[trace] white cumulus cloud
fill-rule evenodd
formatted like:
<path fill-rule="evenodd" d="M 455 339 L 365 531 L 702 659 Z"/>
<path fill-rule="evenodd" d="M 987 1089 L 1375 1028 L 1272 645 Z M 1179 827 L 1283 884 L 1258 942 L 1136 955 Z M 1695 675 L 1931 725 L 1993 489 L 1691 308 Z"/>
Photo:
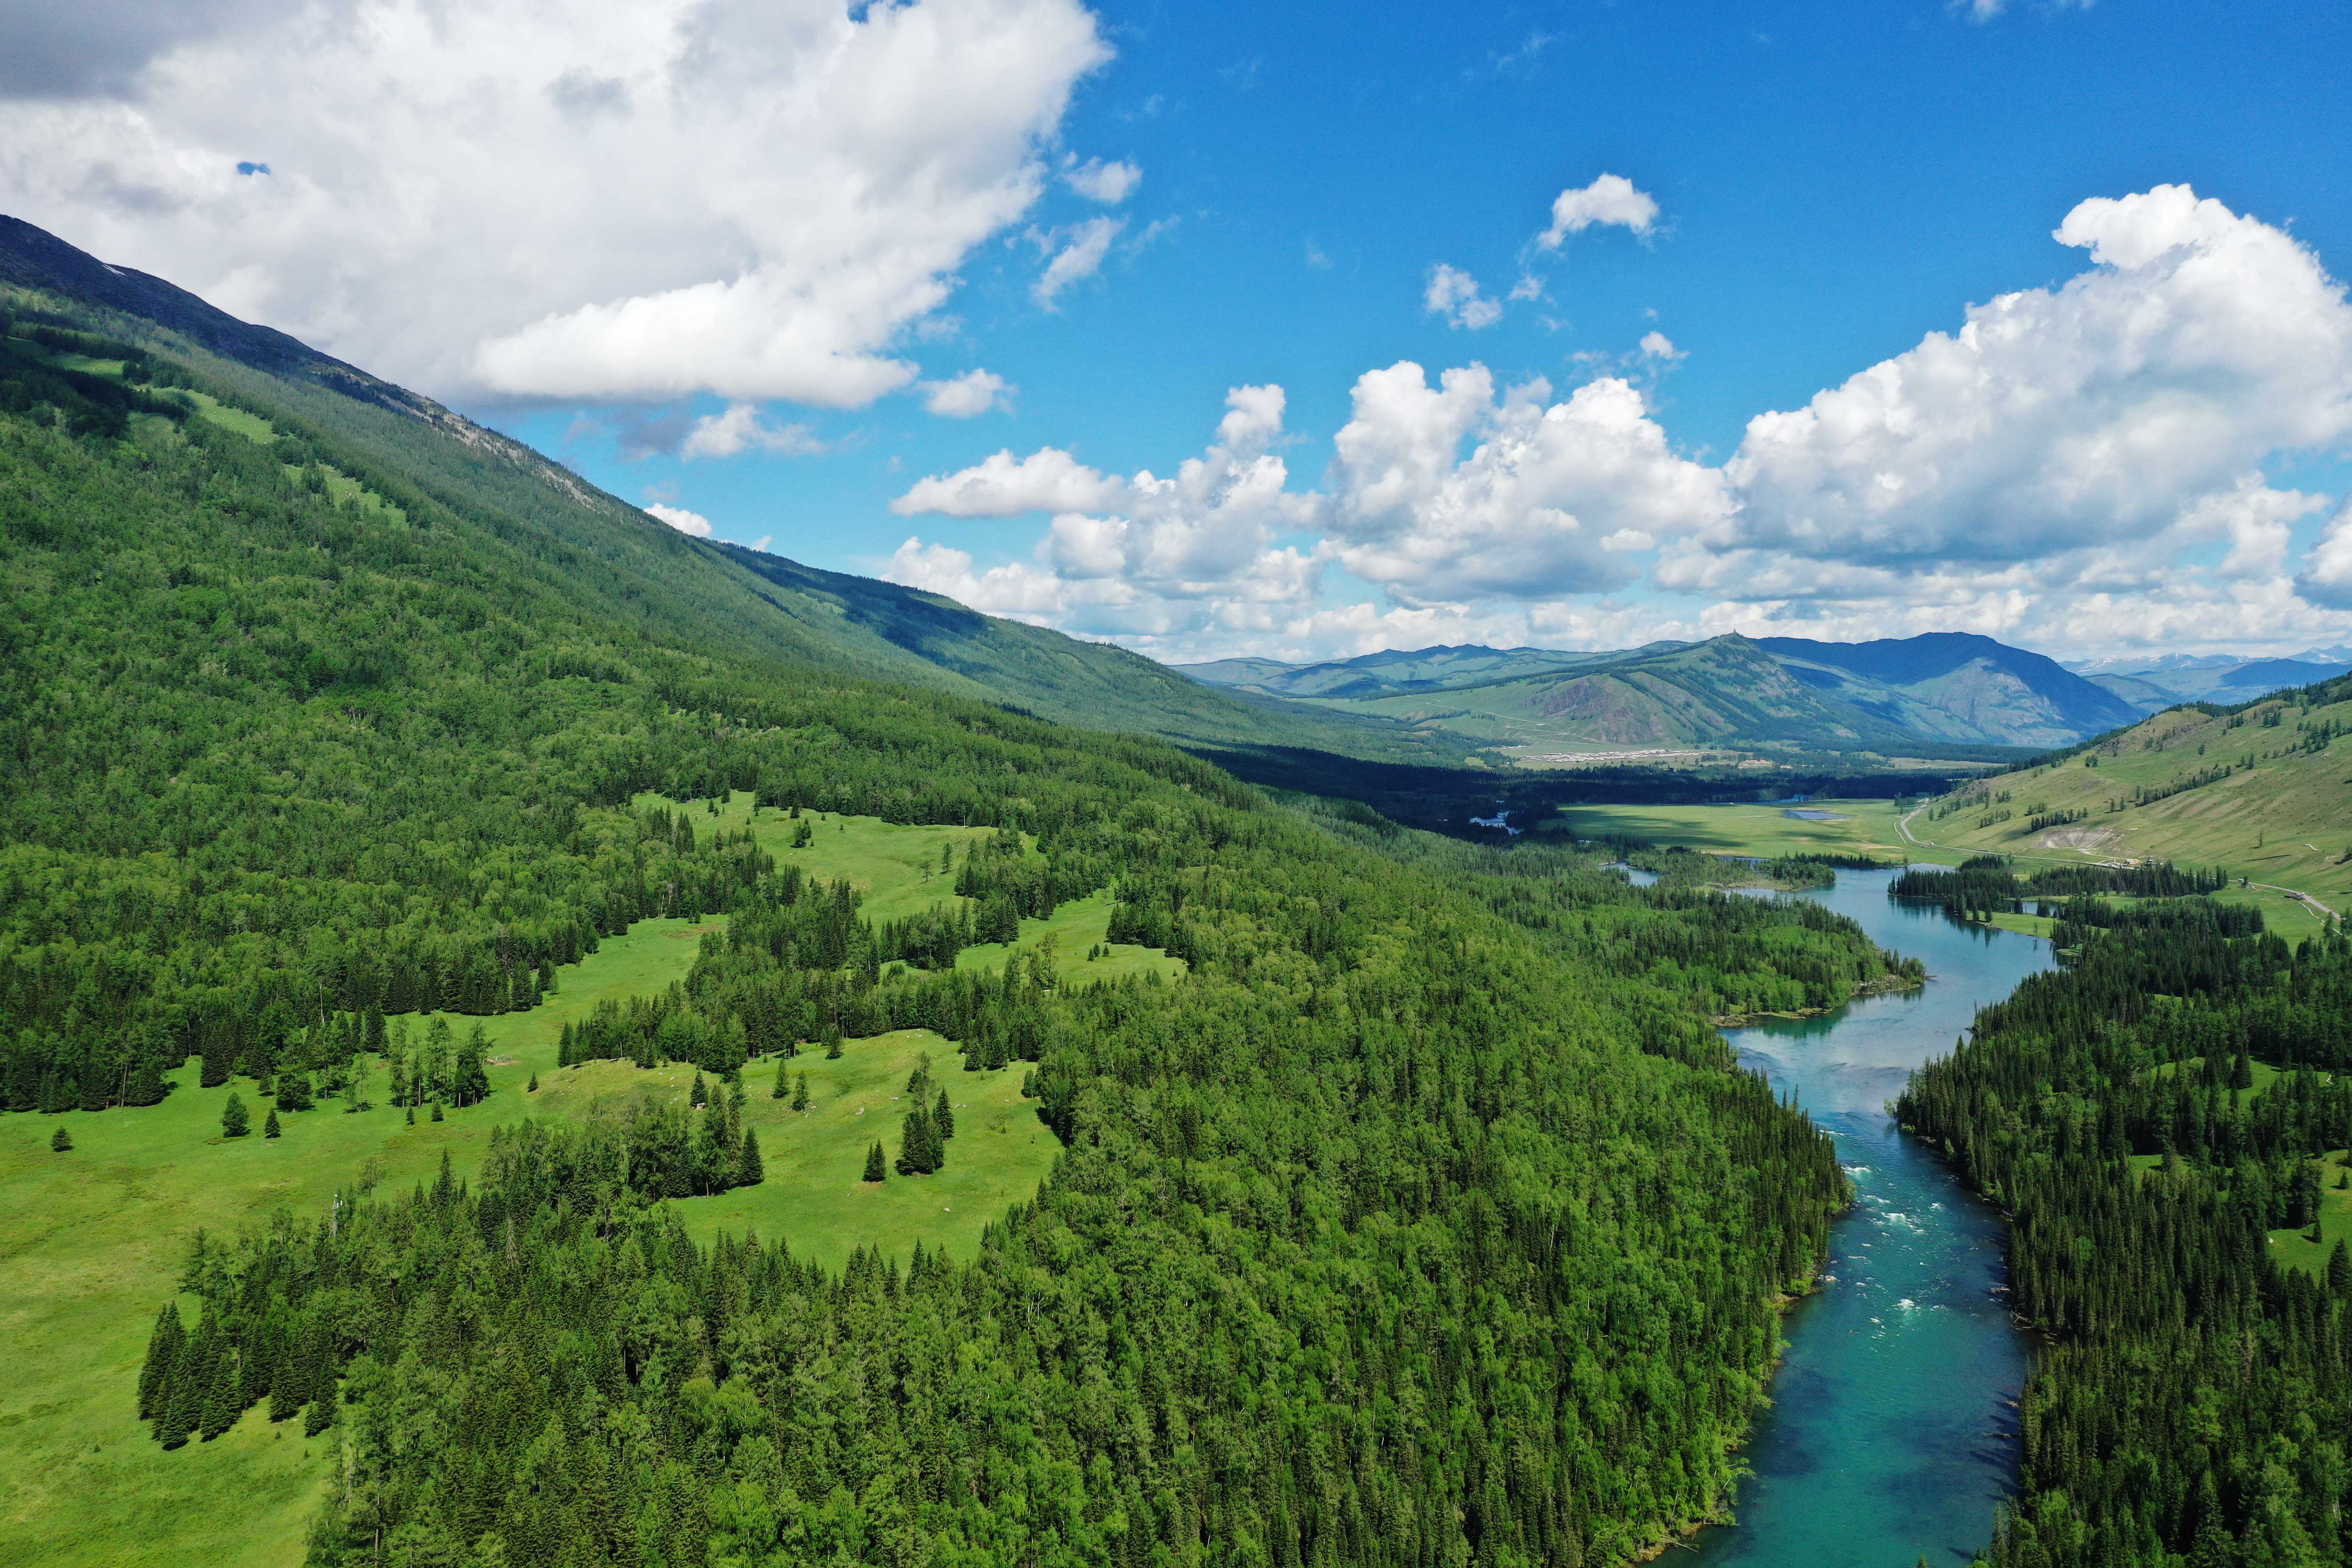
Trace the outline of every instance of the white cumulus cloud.
<path fill-rule="evenodd" d="M 1719 471 L 1675 454 L 1637 389 L 1621 378 L 1601 377 L 1557 403 L 1541 379 L 1496 395 L 1492 374 L 1481 365 L 1444 371 L 1433 389 L 1421 365 L 1404 362 L 1361 376 L 1354 386 L 1352 417 L 1336 437 L 1332 552 L 1348 570 L 1407 604 L 1461 603 L 1491 598 L 1533 600 L 1624 586 L 1639 574 L 1630 554 L 1720 523 L 1729 507 Z"/>
<path fill-rule="evenodd" d="M 1081 195 L 1108 206 L 1123 203 L 1142 180 L 1142 170 L 1133 162 L 1088 159 L 1080 163 L 1074 156 L 1066 158 L 1062 176 L 1066 184 Z"/>
<path fill-rule="evenodd" d="M 1146 468 L 1126 478 L 1101 475 L 1053 447 L 1016 461 L 1007 450 L 959 473 L 923 479 L 892 505 L 899 512 L 996 517 L 1043 510 L 1056 513 L 1029 559 L 976 572 L 969 553 L 912 537 L 898 550 L 886 576 L 948 595 L 980 609 L 1138 641 L 1188 637 L 1207 626 L 1263 627 L 1308 611 L 1319 590 L 1319 563 L 1313 552 L 1280 543 L 1280 534 L 1315 522 L 1319 501 L 1287 490 L 1287 468 L 1272 448 L 1282 440 L 1286 395 L 1278 385 L 1234 387 L 1212 445 L 1163 479 Z"/>
<path fill-rule="evenodd" d="M 690 510 L 654 501 L 642 508 L 647 513 L 678 531 L 698 538 L 712 537 L 713 526 L 706 517 Z"/>
<path fill-rule="evenodd" d="M 972 247 L 1024 219 L 1053 175 L 1047 158 L 1076 83 L 1111 57 L 1094 16 L 1077 0 L 937 0 L 845 8 L 835 0 L 338 0 L 337 5 L 253 5 L 236 26 L 174 29 L 79 78 L 80 95 L 0 100 L 0 205 L 109 259 L 162 273 L 229 308 L 438 395 L 660 401 L 706 392 L 736 401 L 860 406 L 918 378 L 896 346 L 945 300 Z M 268 163 L 270 178 L 240 177 L 239 162 Z"/>
<path fill-rule="evenodd" d="M 2294 582 L 2298 595 L 2312 605 L 2340 611 L 2352 611 L 2352 503 L 2347 503 L 2332 520 L 2308 556 L 2303 571 Z"/>
<path fill-rule="evenodd" d="M 2093 544 L 2141 539 L 2186 519 L 2206 498 L 2238 491 L 2264 458 L 2281 450 L 2326 447 L 2352 434 L 2352 307 L 2310 251 L 2282 231 L 2173 184 L 2119 199 L 2092 198 L 2073 209 L 2054 237 L 2089 252 L 2093 267 L 2059 288 L 2011 293 L 1970 309 L 1958 334 L 1931 333 L 1917 346 L 1815 396 L 1804 409 L 1758 416 L 1727 469 L 1744 503 L 1719 542 L 1864 563 L 2029 561 Z"/>
<path fill-rule="evenodd" d="M 1001 450 L 981 463 L 950 475 L 926 477 L 890 504 L 898 515 L 930 513 L 962 518 L 1010 518 L 1034 512 L 1081 511 L 1118 505 L 1127 495 L 1125 481 L 1082 465 L 1066 450 L 1047 447 L 1017 460 L 1009 449 Z"/>
<path fill-rule="evenodd" d="M 1595 226 L 1624 227 L 1637 235 L 1646 236 L 1652 231 L 1661 209 L 1655 199 L 1622 176 L 1603 173 L 1586 187 L 1564 189 L 1553 201 L 1550 226 L 1537 237 L 1537 244 L 1544 249 L 1558 249 L 1568 236 Z"/>
<path fill-rule="evenodd" d="M 957 377 L 921 383 L 927 411 L 940 417 L 971 418 L 996 409 L 1006 408 L 1017 389 L 997 374 L 977 368 Z"/>
<path fill-rule="evenodd" d="M 1430 313 L 1445 317 L 1452 327 L 1476 330 L 1493 325 L 1502 318 L 1502 305 L 1483 294 L 1473 274 L 1441 262 L 1429 270 L 1423 295 L 1424 309 Z"/>
<path fill-rule="evenodd" d="M 687 459 L 704 458 L 723 458 L 753 449 L 788 456 L 808 456 L 822 453 L 825 448 L 806 425 L 771 426 L 763 420 L 755 405 L 738 402 L 719 414 L 703 416 L 695 421 L 680 446 L 680 455 Z"/>

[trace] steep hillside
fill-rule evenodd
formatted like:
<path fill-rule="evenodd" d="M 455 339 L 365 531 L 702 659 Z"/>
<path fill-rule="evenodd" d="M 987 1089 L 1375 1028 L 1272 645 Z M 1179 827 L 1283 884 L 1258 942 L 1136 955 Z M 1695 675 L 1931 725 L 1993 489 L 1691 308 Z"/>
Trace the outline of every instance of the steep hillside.
<path fill-rule="evenodd" d="M 2267 699 L 2232 710 L 2179 707 L 2041 766 L 1974 783 L 1922 808 L 1906 825 L 1916 839 L 1965 851 L 1995 851 L 2057 859 L 2159 858 L 2227 868 L 2232 875 L 2314 896 L 2333 910 L 2352 915 L 2352 680 L 2341 678 L 2297 696 Z"/>
<path fill-rule="evenodd" d="M 1327 713 L 1264 698 L 1222 694 L 1118 648 L 980 615 L 939 596 L 680 534 L 519 443 L 271 330 L 243 323 L 162 279 L 106 265 L 30 225 L 0 217 L 0 283 L 39 291 L 18 305 L 72 300 L 95 309 L 87 324 L 184 364 L 211 392 L 259 416 L 249 430 L 267 441 L 279 426 L 337 441 L 380 470 L 453 509 L 485 517 L 530 560 L 530 571 L 587 610 L 639 624 L 655 639 L 682 637 L 754 657 L 783 658 L 828 669 L 1013 704 L 1063 723 L 1157 734 L 1197 746 L 1302 746 L 1380 761 L 1444 764 L 1462 762 L 1471 747 L 1450 734 L 1416 734 L 1376 716 Z M 19 333 L 18 351 L 40 354 L 43 347 Z"/>

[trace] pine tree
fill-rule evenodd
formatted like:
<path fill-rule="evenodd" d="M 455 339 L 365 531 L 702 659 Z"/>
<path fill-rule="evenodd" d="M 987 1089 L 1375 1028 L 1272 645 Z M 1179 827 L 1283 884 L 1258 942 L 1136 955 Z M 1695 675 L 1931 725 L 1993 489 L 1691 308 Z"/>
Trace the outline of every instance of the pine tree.
<path fill-rule="evenodd" d="M 172 1379 L 168 1394 L 161 1398 L 162 1412 L 157 1419 L 155 1434 L 165 1448 L 177 1448 L 197 1431 L 206 1408 L 216 1367 L 215 1338 L 209 1319 L 203 1320 L 188 1341 Z"/>
<path fill-rule="evenodd" d="M 71 1151 L 74 1145 L 68 1131 L 63 1124 L 56 1128 L 50 1142 L 50 1146 L 53 1152 L 62 1152 Z"/>
<path fill-rule="evenodd" d="M 706 1085 L 701 1073 L 698 1070 L 693 1079 L 689 1098 L 689 1107 L 701 1110 L 708 1102 L 708 1094 Z"/>
<path fill-rule="evenodd" d="M 173 1381 L 185 1349 L 186 1336 L 175 1300 L 167 1300 L 159 1312 L 142 1365 L 138 1388 L 138 1414 L 142 1419 L 154 1419 L 169 1399 Z"/>
<path fill-rule="evenodd" d="M 772 1088 L 772 1099 L 784 1100 L 789 1092 L 787 1085 L 788 1075 L 780 1065 Z"/>
<path fill-rule="evenodd" d="M 527 1092 L 536 1093 L 540 1086 L 535 1071 L 530 1074 L 527 1086 Z"/>
<path fill-rule="evenodd" d="M 2329 1294 L 2339 1299 L 2352 1298 L 2352 1251 L 2348 1251 L 2347 1242 L 2339 1237 L 2330 1254 L 2326 1269 L 2326 1284 Z"/>
<path fill-rule="evenodd" d="M 935 1172 L 941 1163 L 939 1138 L 929 1112 L 919 1106 L 907 1116 L 903 1124 L 901 1153 L 898 1164 L 901 1174 L 926 1174 Z"/>
<path fill-rule="evenodd" d="M 877 1141 L 871 1145 L 865 1167 L 863 1181 L 869 1183 L 879 1183 L 885 1180 L 887 1169 L 886 1157 L 882 1143 Z"/>
<path fill-rule="evenodd" d="M 200 1436 L 205 1442 L 215 1438 L 234 1426 L 242 1409 L 237 1392 L 239 1381 L 232 1348 L 226 1343 L 217 1345 L 212 1357 L 200 1419 Z"/>
<path fill-rule="evenodd" d="M 738 1185 L 748 1186 L 761 1184 L 764 1180 L 764 1164 L 755 1131 L 747 1127 L 742 1133 L 736 1179 Z"/>
<path fill-rule="evenodd" d="M 415 1125 L 415 1108 L 412 1104 L 406 1109 L 405 1117 L 405 1125 L 412 1127 Z"/>
<path fill-rule="evenodd" d="M 954 1136 L 955 1127 L 948 1092 L 943 1087 L 940 1091 L 932 1115 L 932 1119 L 938 1136 L 942 1142 Z"/>
<path fill-rule="evenodd" d="M 829 1060 L 839 1059 L 843 1055 L 843 1036 L 837 1025 L 830 1022 L 823 1029 L 823 1040 L 826 1047 L 825 1058 Z"/>
<path fill-rule="evenodd" d="M 234 1139 L 248 1135 L 249 1122 L 247 1110 L 240 1097 L 232 1089 L 227 1098 L 223 1111 L 221 1125 L 224 1137 Z"/>
<path fill-rule="evenodd" d="M 2231 1071 L 2230 1086 L 2233 1090 L 2245 1090 L 2252 1089 L 2254 1080 L 2250 1055 L 2242 1048 L 2237 1054 Z"/>
<path fill-rule="evenodd" d="M 805 1111 L 811 1103 L 805 1072 L 797 1075 L 792 1101 L 792 1109 L 797 1111 Z"/>
<path fill-rule="evenodd" d="M 336 1391 L 331 1375 L 322 1385 L 314 1383 L 304 1422 L 304 1436 L 308 1437 L 319 1436 L 334 1424 Z"/>
<path fill-rule="evenodd" d="M 430 1110 L 430 1121 L 437 1123 L 444 1121 L 444 1110 L 440 1101 L 436 1100 L 432 1104 Z"/>
<path fill-rule="evenodd" d="M 276 1109 L 272 1108 L 267 1114 L 263 1131 L 266 1139 L 276 1139 L 283 1135 Z"/>

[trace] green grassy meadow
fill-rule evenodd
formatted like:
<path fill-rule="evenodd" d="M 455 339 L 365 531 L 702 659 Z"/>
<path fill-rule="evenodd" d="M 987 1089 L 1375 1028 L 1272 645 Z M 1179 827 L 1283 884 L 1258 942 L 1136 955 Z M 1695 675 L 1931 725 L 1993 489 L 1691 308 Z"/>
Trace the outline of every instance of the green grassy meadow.
<path fill-rule="evenodd" d="M 347 1114 L 338 1100 L 281 1118 L 282 1138 L 260 1135 L 269 1101 L 247 1079 L 199 1089 L 192 1064 L 161 1106 L 0 1118 L 0 1334 L 16 1352 L 0 1407 L 0 1564 L 207 1564 L 207 1568 L 277 1568 L 299 1562 L 334 1436 L 303 1440 L 298 1423 L 271 1426 L 258 1409 L 223 1437 L 165 1453 L 135 1418 L 132 1394 L 149 1330 L 199 1228 L 226 1237 L 283 1208 L 302 1221 L 323 1215 L 337 1194 L 430 1181 L 446 1152 L 461 1177 L 479 1170 L 491 1130 L 533 1117 L 573 1120 L 636 1096 L 687 1096 L 692 1068 L 639 1070 L 618 1061 L 557 1068 L 561 1027 L 604 1000 L 660 989 L 685 975 L 713 921 L 646 920 L 558 973 L 558 989 L 530 1013 L 450 1020 L 461 1031 L 479 1021 L 490 1043 L 490 1098 L 436 1122 L 388 1107 L 382 1066 L 372 1075 L 375 1109 Z M 969 1258 L 987 1223 L 1035 1193 L 1059 1147 L 1019 1090 L 1025 1066 L 966 1073 L 953 1044 L 922 1030 L 847 1041 L 837 1061 L 815 1051 L 745 1068 L 746 1118 L 761 1135 L 764 1184 L 678 1205 L 698 1238 L 751 1231 L 832 1266 L 863 1244 L 902 1257 L 917 1240 Z M 897 826 L 870 819 L 819 816 L 812 846 L 788 850 L 792 822 L 771 810 L 753 826 L 763 842 L 814 876 L 852 879 L 871 919 L 899 917 L 953 898 L 951 881 L 936 871 L 943 840 L 962 846 L 985 829 Z M 1112 901 L 1099 894 L 1024 924 L 1020 943 L 966 951 L 960 963 L 987 966 L 1051 942 L 1059 972 L 1075 982 L 1152 971 L 1181 974 L 1181 962 L 1133 946 L 1087 961 L 1106 932 Z M 925 1053 L 956 1111 L 947 1165 L 931 1177 L 861 1181 L 866 1148 L 878 1136 L 895 1157 L 908 1076 Z M 251 1110 L 254 1133 L 236 1142 L 219 1136 L 223 1105 L 234 1090 Z M 807 1075 L 812 1105 L 802 1114 L 771 1094 L 778 1071 Z M 746 795 L 712 815 L 696 802 L 697 821 L 737 828 L 751 818 Z M 49 1140 L 62 1125 L 75 1147 L 54 1153 Z"/>
<path fill-rule="evenodd" d="M 1826 801 L 1778 805 L 1567 806 L 1560 815 L 1579 838 L 1642 837 L 1660 846 L 1679 845 L 1706 853 L 1765 858 L 1812 854 L 1867 857 L 1887 861 L 1919 860 L 1955 865 L 1960 857 L 1906 844 L 1892 803 L 1883 800 Z M 1838 820 L 1820 821 L 1790 816 L 1791 808 L 1836 813 Z"/>

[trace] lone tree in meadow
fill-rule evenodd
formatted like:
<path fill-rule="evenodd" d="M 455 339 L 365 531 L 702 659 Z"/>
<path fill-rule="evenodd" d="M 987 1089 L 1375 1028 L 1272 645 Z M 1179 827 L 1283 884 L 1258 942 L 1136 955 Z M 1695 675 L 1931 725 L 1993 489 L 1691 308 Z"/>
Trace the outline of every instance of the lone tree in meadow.
<path fill-rule="evenodd" d="M 902 1131 L 902 1147 L 898 1167 L 901 1174 L 929 1174 L 936 1172 L 943 1162 L 943 1146 L 929 1112 L 919 1106 L 905 1118 Z"/>
<path fill-rule="evenodd" d="M 932 1114 L 932 1121 L 938 1135 L 942 1142 L 955 1135 L 955 1125 L 948 1092 L 943 1087 L 940 1091 Z"/>
<path fill-rule="evenodd" d="M 796 1075 L 791 1108 L 796 1111 L 805 1111 L 810 1106 L 810 1098 L 805 1072 Z"/>
<path fill-rule="evenodd" d="M 879 1183 L 885 1181 L 887 1171 L 887 1162 L 882 1143 L 877 1141 L 871 1145 L 866 1160 L 863 1178 L 866 1183 Z"/>
<path fill-rule="evenodd" d="M 739 1158 L 737 1163 L 736 1184 L 745 1186 L 761 1184 L 764 1180 L 764 1163 L 754 1131 L 748 1127 L 743 1130 Z"/>
<path fill-rule="evenodd" d="M 69 1133 L 66 1126 L 60 1125 L 54 1131 L 50 1143 L 51 1151 L 59 1152 L 69 1152 L 74 1146 Z"/>
<path fill-rule="evenodd" d="M 266 1139 L 276 1139 L 281 1137 L 281 1129 L 276 1109 L 272 1109 L 267 1114 L 264 1125 L 264 1135 Z"/>
<path fill-rule="evenodd" d="M 233 1139 L 246 1137 L 249 1131 L 248 1113 L 240 1097 L 233 1089 L 226 1099 L 222 1116 L 222 1132 L 225 1137 Z"/>

